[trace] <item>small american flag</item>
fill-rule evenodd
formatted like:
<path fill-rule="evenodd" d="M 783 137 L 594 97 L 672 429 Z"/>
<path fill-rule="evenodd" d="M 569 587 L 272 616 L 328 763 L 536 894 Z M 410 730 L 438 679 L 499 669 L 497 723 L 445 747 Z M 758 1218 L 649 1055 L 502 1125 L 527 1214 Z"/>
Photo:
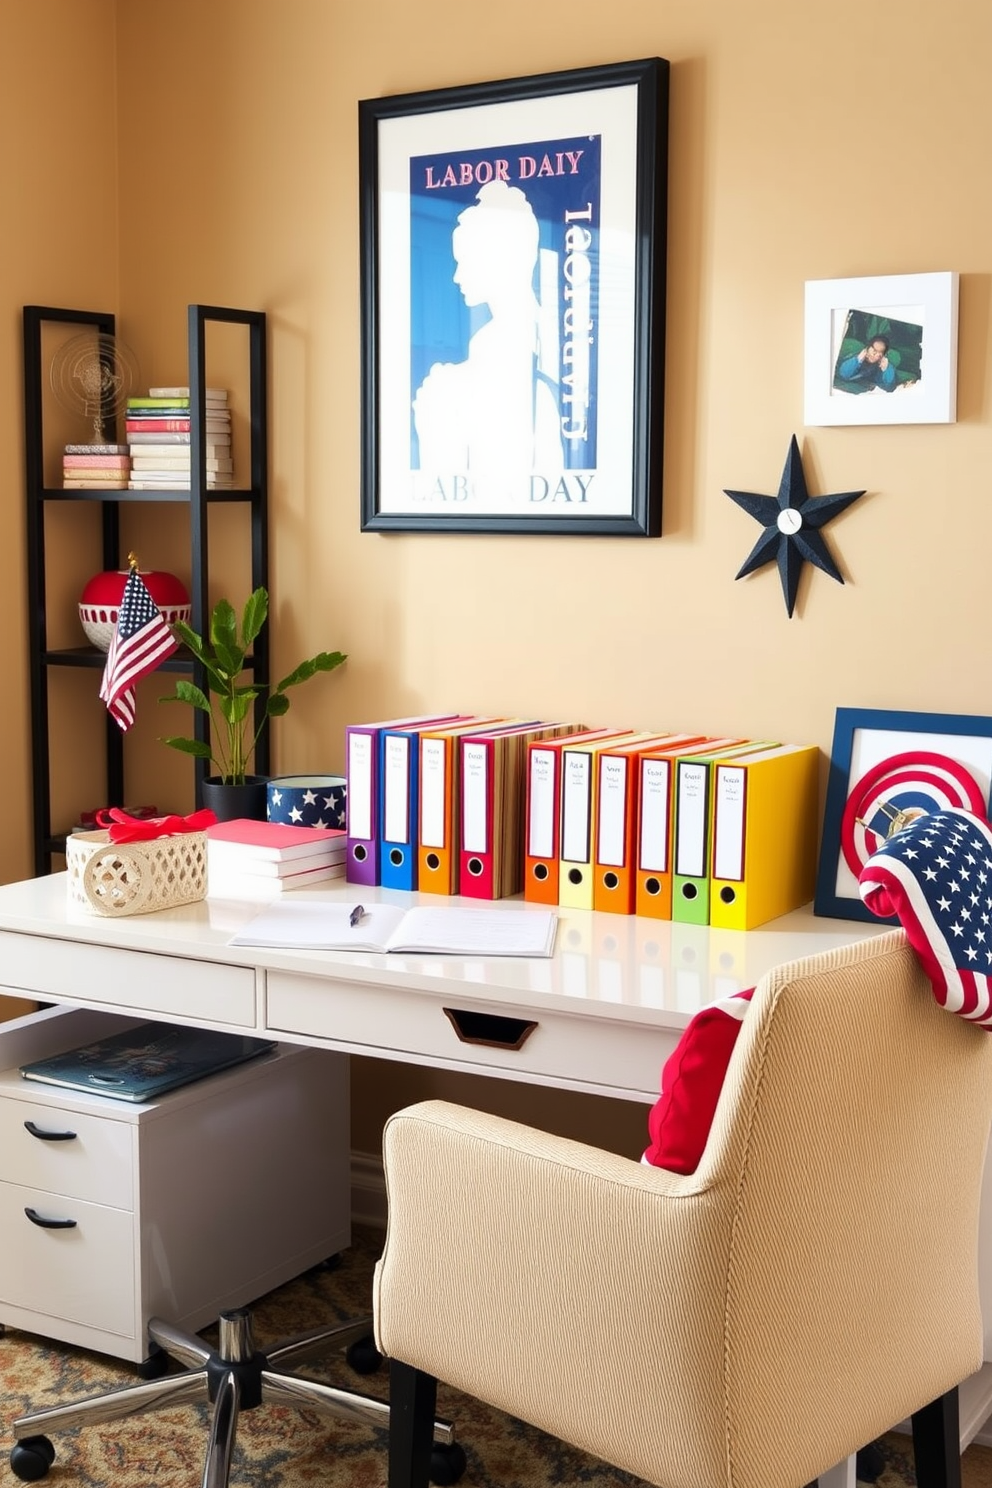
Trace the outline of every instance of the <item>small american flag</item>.
<path fill-rule="evenodd" d="M 930 979 L 936 999 L 946 1009 L 992 1031 L 992 829 L 987 821 L 964 809 L 950 808 L 922 816 L 889 838 L 866 862 L 859 876 L 860 895 L 869 909 L 880 917 L 897 916 Z"/>
<path fill-rule="evenodd" d="M 127 731 L 135 721 L 135 687 L 138 681 L 156 669 L 159 664 L 178 649 L 178 644 L 136 568 L 132 566 L 124 587 L 116 629 L 111 639 L 99 695 L 104 700 L 111 715 L 123 731 Z"/>

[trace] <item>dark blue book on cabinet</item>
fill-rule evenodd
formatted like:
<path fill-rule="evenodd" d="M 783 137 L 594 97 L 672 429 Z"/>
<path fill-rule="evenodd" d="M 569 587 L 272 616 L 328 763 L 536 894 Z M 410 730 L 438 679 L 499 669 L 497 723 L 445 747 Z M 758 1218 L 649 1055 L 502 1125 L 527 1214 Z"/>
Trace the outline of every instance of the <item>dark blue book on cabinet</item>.
<path fill-rule="evenodd" d="M 272 1051 L 275 1041 L 158 1022 L 149 1022 L 83 1046 L 21 1066 L 20 1073 L 25 1079 L 136 1103 L 148 1102 L 171 1090 Z"/>

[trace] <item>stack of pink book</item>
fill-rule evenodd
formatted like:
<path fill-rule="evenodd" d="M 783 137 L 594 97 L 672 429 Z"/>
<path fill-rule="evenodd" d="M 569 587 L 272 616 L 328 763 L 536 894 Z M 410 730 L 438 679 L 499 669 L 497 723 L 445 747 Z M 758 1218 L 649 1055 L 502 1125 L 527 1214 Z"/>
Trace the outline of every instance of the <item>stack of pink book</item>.
<path fill-rule="evenodd" d="M 306 827 L 245 819 L 217 823 L 207 828 L 207 896 L 231 899 L 269 899 L 298 888 L 318 887 L 330 880 L 344 877 L 346 835 L 343 829 Z"/>
<path fill-rule="evenodd" d="M 131 460 L 128 446 L 117 444 L 66 444 L 63 459 L 63 488 L 82 490 L 126 489 L 130 478 Z"/>

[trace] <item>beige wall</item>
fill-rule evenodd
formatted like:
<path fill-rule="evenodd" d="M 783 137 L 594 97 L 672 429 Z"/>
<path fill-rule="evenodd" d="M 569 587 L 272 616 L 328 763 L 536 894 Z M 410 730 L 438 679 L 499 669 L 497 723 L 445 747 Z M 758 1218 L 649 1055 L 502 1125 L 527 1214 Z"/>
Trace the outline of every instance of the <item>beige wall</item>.
<path fill-rule="evenodd" d="M 986 189 L 991 121 L 992 10 L 985 0 L 906 0 L 896 8 L 849 0 L 811 7 L 792 0 L 506 1 L 495 7 L 401 0 L 171 0 L 169 13 L 109 0 L 5 0 L 0 15 L 14 45 L 0 48 L 5 141 L 25 141 L 21 159 L 4 152 L 19 228 L 7 236 L 2 277 L 6 306 L 0 413 L 8 448 L 19 449 L 17 328 L 20 303 L 33 299 L 116 309 L 150 382 L 184 377 L 185 307 L 191 300 L 265 308 L 270 325 L 273 643 L 277 668 L 322 645 L 349 652 L 347 668 L 302 692 L 273 742 L 278 769 L 341 768 L 343 723 L 449 705 L 467 710 L 580 715 L 589 722 L 747 733 L 829 745 L 837 705 L 992 713 L 992 676 L 981 603 L 988 564 L 991 431 L 988 384 L 992 201 Z M 672 61 L 671 164 L 664 535 L 660 541 L 360 534 L 357 99 L 659 54 Z M 803 281 L 948 269 L 961 273 L 959 419 L 953 427 L 803 428 Z M 869 493 L 825 533 L 847 584 L 807 569 L 794 619 L 787 621 L 775 569 L 733 582 L 758 530 L 722 493 L 725 486 L 775 493 L 791 434 L 797 433 L 812 494 L 866 488 Z M 388 1105 L 440 1086 L 587 1133 L 604 1121 L 603 1108 L 496 1082 L 463 1082 L 370 1064 L 356 1074 L 356 1145 L 369 1146 Z M 144 799 L 186 790 L 185 762 L 163 757 L 154 681 L 142 691 L 132 790 Z M 24 599 L 20 548 L 2 550 L 10 677 L 24 706 Z M 143 563 L 183 568 L 183 540 L 162 513 L 139 528 Z M 26 802 L 16 801 L 3 852 L 7 877 L 26 870 Z M 27 761 L 26 729 L 13 728 L 1 745 L 9 774 L 22 779 Z M 639 1141 L 641 1112 L 608 1116 L 618 1146 Z M 20 470 L 9 462 L 8 502 L 20 532 Z M 220 524 L 216 556 L 237 545 L 236 529 Z"/>
<path fill-rule="evenodd" d="M 0 602 L 7 681 L 3 727 L 0 731 L 0 770 L 5 781 L 3 830 L 0 834 L 0 875 L 7 880 L 28 875 L 34 865 L 30 845 L 30 740 L 27 672 L 21 311 L 24 303 L 63 306 L 83 305 L 101 311 L 114 311 L 118 298 L 118 264 L 115 0 L 43 0 L 39 5 L 0 0 L 0 195 L 3 201 L 3 238 L 0 265 L 0 446 L 6 453 L 3 469 L 3 536 L 0 542 Z"/>

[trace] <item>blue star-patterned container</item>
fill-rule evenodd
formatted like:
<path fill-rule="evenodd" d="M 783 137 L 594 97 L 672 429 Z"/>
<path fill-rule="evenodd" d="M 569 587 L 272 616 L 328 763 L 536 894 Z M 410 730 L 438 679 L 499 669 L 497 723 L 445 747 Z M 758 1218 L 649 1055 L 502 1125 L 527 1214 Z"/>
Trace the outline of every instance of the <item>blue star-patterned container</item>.
<path fill-rule="evenodd" d="M 346 825 L 346 778 L 338 775 L 298 775 L 273 778 L 267 784 L 267 820 L 274 822 L 300 826 L 344 829 Z"/>

